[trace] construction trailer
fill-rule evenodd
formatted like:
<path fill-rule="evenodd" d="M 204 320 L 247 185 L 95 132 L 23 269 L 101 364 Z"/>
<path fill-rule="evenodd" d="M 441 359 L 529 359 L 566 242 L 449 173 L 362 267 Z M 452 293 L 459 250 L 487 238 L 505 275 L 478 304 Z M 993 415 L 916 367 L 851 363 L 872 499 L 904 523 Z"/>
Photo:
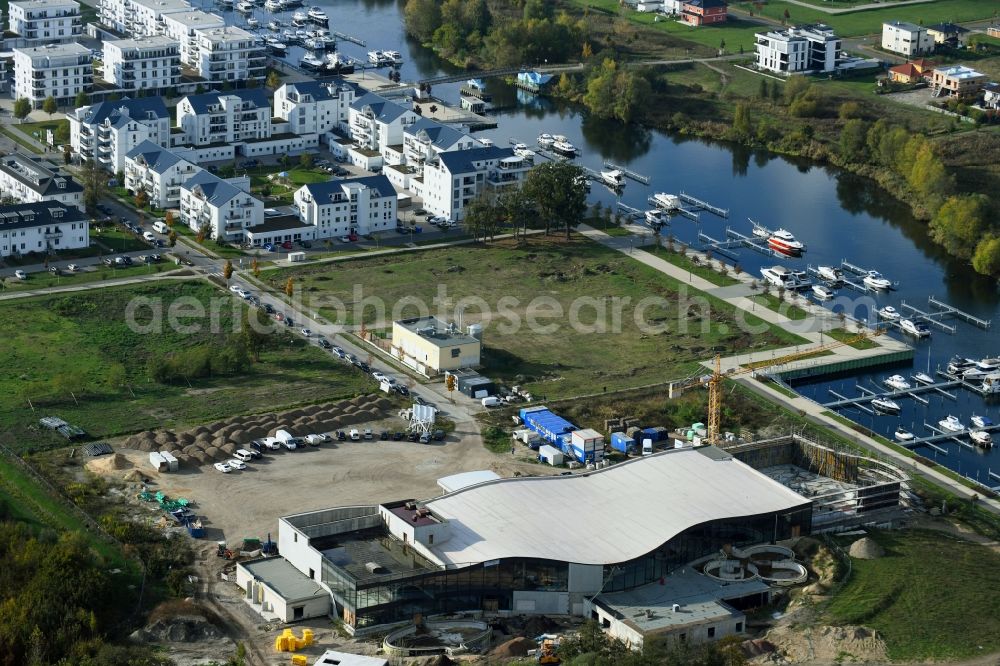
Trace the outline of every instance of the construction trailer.
<path fill-rule="evenodd" d="M 602 434 L 592 429 L 581 429 L 570 432 L 570 442 L 572 454 L 575 459 L 582 463 L 591 463 L 603 460 L 605 442 Z"/>

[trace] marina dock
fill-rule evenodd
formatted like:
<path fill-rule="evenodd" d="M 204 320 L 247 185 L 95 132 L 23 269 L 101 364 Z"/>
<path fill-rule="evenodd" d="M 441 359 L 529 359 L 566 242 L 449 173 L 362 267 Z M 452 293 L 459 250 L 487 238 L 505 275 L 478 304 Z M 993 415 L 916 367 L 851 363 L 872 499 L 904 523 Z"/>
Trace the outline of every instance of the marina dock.
<path fill-rule="evenodd" d="M 703 210 L 722 218 L 729 218 L 729 210 L 718 207 L 692 196 L 681 190 L 677 196 L 692 208 L 688 209 L 694 211 Z"/>
<path fill-rule="evenodd" d="M 972 429 L 967 429 L 957 432 L 946 432 L 938 426 L 931 424 L 923 423 L 924 428 L 935 434 L 929 436 L 917 438 L 908 442 L 900 442 L 901 445 L 907 448 L 914 448 L 920 446 L 930 446 L 936 450 L 947 455 L 947 451 L 935 445 L 939 443 L 953 441 L 968 449 L 975 450 L 981 448 L 962 438 L 968 436 Z M 1000 429 L 1000 424 L 975 429 L 992 433 Z"/>
<path fill-rule="evenodd" d="M 612 170 L 618 170 L 626 177 L 646 185 L 648 185 L 650 181 L 649 177 L 638 173 L 625 167 L 616 165 L 605 160 L 604 165 L 605 169 Z"/>
<path fill-rule="evenodd" d="M 907 318 L 924 322 L 950 334 L 955 334 L 956 328 L 938 320 L 939 313 L 927 313 L 903 301 L 900 306 Z"/>
<path fill-rule="evenodd" d="M 954 388 L 963 384 L 960 380 L 951 380 L 928 385 L 919 385 L 903 390 L 884 392 L 880 393 L 856 384 L 856 388 L 864 395 L 854 398 L 848 398 L 837 393 L 832 390 L 828 391 L 839 400 L 825 403 L 821 406 L 831 409 L 850 407 L 861 407 L 878 398 L 900 399 L 905 398 L 913 398 L 924 404 L 928 404 L 926 400 L 920 397 L 921 393 L 934 392 L 939 393 L 953 400 L 957 398 L 953 394 L 948 393 L 946 389 Z"/>

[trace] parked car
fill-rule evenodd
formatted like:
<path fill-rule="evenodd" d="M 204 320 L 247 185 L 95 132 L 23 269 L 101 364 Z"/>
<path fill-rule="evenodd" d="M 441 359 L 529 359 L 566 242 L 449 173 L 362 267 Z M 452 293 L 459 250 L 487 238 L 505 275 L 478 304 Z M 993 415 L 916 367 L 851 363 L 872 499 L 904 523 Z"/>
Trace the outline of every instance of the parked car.
<path fill-rule="evenodd" d="M 424 405 L 428 404 L 421 396 L 417 395 L 415 395 L 413 399 L 414 402 L 419 405 Z"/>
<path fill-rule="evenodd" d="M 333 346 L 331 352 L 337 356 L 342 359 L 345 358 L 346 354 L 344 350 L 337 346 Z"/>
<path fill-rule="evenodd" d="M 358 235 L 354 232 L 353 232 L 348 235 L 348 239 L 352 242 L 355 242 L 359 240 L 359 239 Z"/>
<path fill-rule="evenodd" d="M 373 439 L 373 432 L 371 428 L 366 428 L 363 433 L 363 437 L 365 440 L 369 440 Z"/>
<path fill-rule="evenodd" d="M 317 434 L 310 434 L 305 437 L 305 442 L 310 445 L 317 446 L 324 442 L 331 441 L 330 435 L 323 433 Z"/>
<path fill-rule="evenodd" d="M 332 344 L 325 338 L 321 337 L 316 341 L 321 347 L 328 350 L 332 348 Z"/>
<path fill-rule="evenodd" d="M 15 277 L 21 280 L 26 280 L 27 278 L 27 274 L 24 270 L 18 269 L 14 272 Z"/>
<path fill-rule="evenodd" d="M 380 440 L 385 441 L 391 440 L 392 436 L 392 434 L 388 431 L 381 431 L 379 437 Z"/>
<path fill-rule="evenodd" d="M 249 159 L 241 162 L 240 166 L 243 168 L 251 168 L 255 167 L 259 165 L 259 161 L 255 159 Z"/>
<path fill-rule="evenodd" d="M 347 437 L 345 432 L 342 430 L 338 430 L 336 434 L 336 437 L 338 441 L 346 441 Z"/>
<path fill-rule="evenodd" d="M 420 439 L 420 434 L 416 432 L 411 432 L 407 435 L 407 439 L 411 442 L 416 442 Z"/>
<path fill-rule="evenodd" d="M 62 274 L 61 273 L 61 269 L 56 266 L 52 266 L 49 268 L 49 272 L 57 276 Z"/>
<path fill-rule="evenodd" d="M 392 389 L 396 391 L 399 394 L 405 397 L 410 395 L 409 389 L 405 386 L 399 383 L 392 385 Z"/>
<path fill-rule="evenodd" d="M 246 464 L 241 460 L 235 458 L 225 462 L 233 469 L 238 470 L 246 470 Z"/>
<path fill-rule="evenodd" d="M 392 437 L 394 441 L 400 441 L 404 439 L 405 437 L 405 433 L 401 432 L 395 432 Z"/>
<path fill-rule="evenodd" d="M 269 243 L 263 245 L 263 249 L 268 252 L 272 252 L 275 249 L 273 244 Z"/>
<path fill-rule="evenodd" d="M 234 452 L 234 457 L 239 460 L 244 462 L 248 462 L 253 459 L 253 455 L 249 450 L 245 449 L 239 449 Z"/>
<path fill-rule="evenodd" d="M 253 452 L 261 453 L 267 447 L 264 440 L 260 439 L 256 439 L 251 441 L 249 445 L 249 449 Z"/>
<path fill-rule="evenodd" d="M 435 441 L 440 441 L 444 440 L 445 436 L 445 430 L 437 429 L 433 431 L 432 438 Z"/>
<path fill-rule="evenodd" d="M 67 266 L 67 270 L 71 272 L 76 272 L 80 270 L 80 266 L 76 264 L 70 264 Z"/>
<path fill-rule="evenodd" d="M 292 243 L 289 241 L 285 241 L 285 242 L 281 244 L 281 248 L 285 249 L 287 250 L 292 249 Z"/>
<path fill-rule="evenodd" d="M 428 219 L 428 223 L 435 226 L 438 226 L 443 223 L 448 221 L 448 218 L 441 216 L 433 216 Z"/>
<path fill-rule="evenodd" d="M 312 336 L 312 331 L 308 328 L 304 327 L 300 329 L 301 334 L 305 337 L 308 338 Z"/>
<path fill-rule="evenodd" d="M 350 243 L 351 241 L 349 237 L 350 236 L 340 236 L 338 240 L 343 243 Z"/>
<path fill-rule="evenodd" d="M 358 366 L 361 371 L 364 372 L 370 372 L 370 368 L 367 363 L 363 362 L 359 362 Z"/>
<path fill-rule="evenodd" d="M 228 473 L 233 470 L 230 465 L 225 462 L 218 462 L 214 464 L 214 468 L 220 472 L 224 473 Z"/>
<path fill-rule="evenodd" d="M 356 428 L 352 428 L 350 431 L 350 439 L 353 441 L 359 441 L 361 437 L 359 430 Z"/>
<path fill-rule="evenodd" d="M 419 439 L 419 443 L 424 444 L 429 444 L 431 440 L 431 438 L 430 434 L 425 432 L 420 435 Z"/>
<path fill-rule="evenodd" d="M 99 204 L 95 207 L 98 211 L 105 215 L 110 215 L 113 213 L 112 209 L 108 206 L 104 204 Z"/>
<path fill-rule="evenodd" d="M 274 314 L 274 309 L 270 304 L 264 303 L 263 308 L 266 314 Z"/>
<path fill-rule="evenodd" d="M 295 450 L 298 446 L 295 438 L 294 438 L 283 441 L 282 443 L 287 450 Z"/>
<path fill-rule="evenodd" d="M 401 225 L 397 225 L 396 230 L 396 232 L 400 234 L 404 234 L 409 233 L 409 228 L 405 226 Z"/>
<path fill-rule="evenodd" d="M 371 375 L 375 380 L 380 382 L 384 381 L 386 376 L 382 372 L 377 370 L 373 370 Z"/>
<path fill-rule="evenodd" d="M 286 327 L 293 327 L 294 325 L 294 320 L 290 317 L 286 316 L 283 321 Z"/>
<path fill-rule="evenodd" d="M 412 213 L 416 216 L 423 216 L 427 214 L 427 211 L 423 208 L 416 208 Z"/>

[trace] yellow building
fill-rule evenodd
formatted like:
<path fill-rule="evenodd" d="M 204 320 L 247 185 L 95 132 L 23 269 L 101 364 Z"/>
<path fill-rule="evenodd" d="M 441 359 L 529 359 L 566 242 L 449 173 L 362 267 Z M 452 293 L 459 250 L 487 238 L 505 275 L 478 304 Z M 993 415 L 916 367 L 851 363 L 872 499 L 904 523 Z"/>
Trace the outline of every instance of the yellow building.
<path fill-rule="evenodd" d="M 480 364 L 481 342 L 477 337 L 462 331 L 454 324 L 447 323 L 435 317 L 420 317 L 393 322 L 392 344 L 391 351 L 394 356 L 424 376 L 433 376 L 442 372 L 478 366 Z"/>

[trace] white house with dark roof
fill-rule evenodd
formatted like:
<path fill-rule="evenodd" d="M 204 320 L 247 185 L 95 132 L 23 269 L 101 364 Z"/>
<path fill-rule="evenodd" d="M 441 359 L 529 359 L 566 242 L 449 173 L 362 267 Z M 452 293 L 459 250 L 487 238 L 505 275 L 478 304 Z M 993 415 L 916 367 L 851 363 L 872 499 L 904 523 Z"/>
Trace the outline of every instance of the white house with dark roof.
<path fill-rule="evenodd" d="M 271 108 L 267 91 L 260 89 L 246 89 L 224 93 L 214 92 L 188 96 L 181 100 L 177 107 L 177 126 L 183 130 L 183 136 L 179 141 L 185 145 L 200 146 L 214 144 L 231 144 L 253 140 L 267 139 L 271 137 Z"/>
<path fill-rule="evenodd" d="M 83 161 L 96 160 L 105 168 L 113 172 L 123 169 L 127 153 L 146 140 L 162 147 L 168 147 L 170 143 L 170 116 L 162 97 L 147 97 L 138 99 L 129 99 L 113 102 L 104 102 L 78 108 L 66 114 L 70 124 L 70 145 Z"/>
<path fill-rule="evenodd" d="M 421 118 L 416 122 L 405 127 L 403 134 L 403 162 L 415 168 L 419 168 L 426 161 L 444 152 L 460 150 L 468 150 L 473 148 L 482 147 L 481 143 L 470 135 L 461 131 L 428 118 Z"/>
<path fill-rule="evenodd" d="M 294 203 L 302 222 L 315 228 L 315 238 L 319 239 L 344 236 L 352 233 L 363 234 L 385 231 L 395 228 L 397 221 L 398 194 L 385 175 L 368 176 L 303 185 L 294 195 Z"/>
<path fill-rule="evenodd" d="M 55 201 L 0 205 L 0 257 L 38 252 L 82 248 L 89 247 L 89 222 L 87 217 L 79 208 Z"/>
<path fill-rule="evenodd" d="M 403 144 L 403 132 L 406 127 L 418 121 L 420 117 L 411 109 L 386 99 L 374 93 L 370 93 L 358 98 L 350 105 L 349 118 L 349 126 L 351 137 L 358 146 L 381 155 L 386 147 Z"/>
<path fill-rule="evenodd" d="M 881 45 L 883 49 L 906 56 L 914 56 L 929 53 L 935 48 L 934 37 L 928 33 L 928 29 L 924 26 L 902 21 L 883 22 Z"/>
<path fill-rule="evenodd" d="M 358 95 L 358 88 L 355 84 L 339 80 L 330 82 L 308 81 L 286 83 L 274 92 L 274 116 L 287 121 L 291 132 L 298 135 L 311 134 L 323 134 L 348 127 L 351 105 Z"/>
<path fill-rule="evenodd" d="M 149 141 L 144 141 L 129 152 L 126 156 L 124 170 L 125 180 L 124 185 L 126 189 L 134 194 L 141 190 L 146 191 L 152 205 L 161 209 L 174 208 L 180 206 L 180 194 L 182 185 L 203 169 L 197 165 L 192 163 L 169 150 Z"/>
<path fill-rule="evenodd" d="M 82 19 L 79 3 L 74 0 L 11 0 L 8 7 L 9 17 L 9 30 L 28 42 L 43 41 L 47 43 L 54 43 L 70 41 L 82 35 Z"/>
<path fill-rule="evenodd" d="M 462 219 L 465 207 L 480 193 L 511 187 L 519 187 L 532 166 L 521 157 L 515 155 L 512 149 L 491 146 L 466 150 L 442 152 L 436 158 L 425 163 L 422 181 L 415 179 L 411 180 L 411 189 L 424 201 L 424 208 L 433 213 L 454 220 Z"/>
<path fill-rule="evenodd" d="M 61 173 L 54 165 L 43 164 L 19 153 L 13 153 L 0 158 L 0 199 L 19 203 L 56 202 L 81 210 L 85 210 L 82 198 L 83 188 L 72 177 Z"/>
<path fill-rule="evenodd" d="M 264 216 L 263 202 L 237 186 L 218 177 L 207 171 L 200 171 L 186 181 L 180 188 L 180 222 L 195 231 L 207 226 L 210 237 L 228 242 L 241 242 L 245 240 L 245 229 L 263 224 Z"/>

